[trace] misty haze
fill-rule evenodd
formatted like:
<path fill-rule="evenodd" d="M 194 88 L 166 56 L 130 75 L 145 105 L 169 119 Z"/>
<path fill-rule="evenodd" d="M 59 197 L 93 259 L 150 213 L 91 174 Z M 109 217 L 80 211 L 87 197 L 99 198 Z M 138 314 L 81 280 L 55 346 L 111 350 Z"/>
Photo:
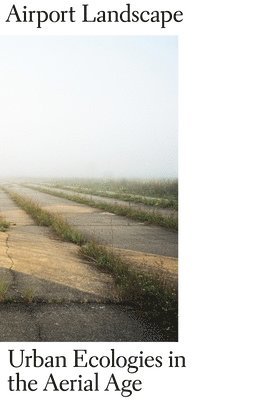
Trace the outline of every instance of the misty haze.
<path fill-rule="evenodd" d="M 177 37 L 2 37 L 0 44 L 1 61 L 0 66 L 0 108 L 1 112 L 0 127 L 1 137 L 0 160 L 0 173 L 2 177 L 21 176 L 90 177 L 177 178 Z"/>

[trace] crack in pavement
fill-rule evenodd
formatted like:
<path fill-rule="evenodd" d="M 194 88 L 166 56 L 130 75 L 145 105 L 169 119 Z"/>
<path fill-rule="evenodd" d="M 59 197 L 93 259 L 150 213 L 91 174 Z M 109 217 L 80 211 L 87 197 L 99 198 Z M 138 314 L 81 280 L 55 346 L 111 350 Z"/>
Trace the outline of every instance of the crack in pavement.
<path fill-rule="evenodd" d="M 10 270 L 12 270 L 14 266 L 14 261 L 12 257 L 9 252 L 10 248 L 9 244 L 9 240 L 10 236 L 9 233 L 6 233 L 6 254 L 8 258 L 11 262 L 11 265 Z"/>
<path fill-rule="evenodd" d="M 10 288 L 14 291 L 14 292 L 19 293 L 19 291 L 17 288 L 17 277 L 15 271 L 13 270 L 14 266 L 15 266 L 14 261 L 11 255 L 10 254 L 10 248 L 9 243 L 10 235 L 7 231 L 6 233 L 6 255 L 9 260 L 10 260 L 11 264 L 11 265 L 9 269 L 10 273 L 12 277 L 12 284 Z"/>

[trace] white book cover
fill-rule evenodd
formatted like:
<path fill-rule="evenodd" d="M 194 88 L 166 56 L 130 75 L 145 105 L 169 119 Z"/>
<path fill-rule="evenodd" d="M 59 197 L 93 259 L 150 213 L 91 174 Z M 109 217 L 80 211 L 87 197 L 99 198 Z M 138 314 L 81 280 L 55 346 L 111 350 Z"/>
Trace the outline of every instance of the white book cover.
<path fill-rule="evenodd" d="M 0 7 L 0 394 L 7 399 L 29 399 L 35 397 L 57 399 L 138 399 L 173 398 L 182 399 L 255 399 L 254 370 L 256 351 L 255 293 L 256 161 L 254 100 L 256 91 L 255 10 L 252 2 L 222 2 L 150 0 L 93 0 L 88 2 L 56 0 L 3 1 Z"/>

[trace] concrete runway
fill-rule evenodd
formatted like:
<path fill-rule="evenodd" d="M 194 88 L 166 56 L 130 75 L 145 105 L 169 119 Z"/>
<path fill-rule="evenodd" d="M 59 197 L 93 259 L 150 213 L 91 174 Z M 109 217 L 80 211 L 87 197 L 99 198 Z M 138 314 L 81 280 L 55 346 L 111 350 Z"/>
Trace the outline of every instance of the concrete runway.
<path fill-rule="evenodd" d="M 78 255 L 78 246 L 55 239 L 49 228 L 36 226 L 31 218 L 14 203 L 4 192 L 0 191 L 0 213 L 12 224 L 7 232 L 0 232 L 0 307 L 0 341 L 162 341 L 162 336 L 158 329 L 148 324 L 140 318 L 138 312 L 122 303 L 112 278 L 109 274 L 101 272 L 93 266 L 83 261 Z"/>
<path fill-rule="evenodd" d="M 18 193 L 29 197 L 40 204 L 44 208 L 52 212 L 55 212 L 63 216 L 73 226 L 82 232 L 89 238 L 94 239 L 101 243 L 113 246 L 113 247 L 169 257 L 178 257 L 178 234 L 167 229 L 139 222 L 94 208 L 61 198 L 17 185 L 13 185 L 13 190 Z"/>
<path fill-rule="evenodd" d="M 138 210 L 146 211 L 150 213 L 155 213 L 160 214 L 165 217 L 170 217 L 172 216 L 177 217 L 178 213 L 176 210 L 169 208 L 163 208 L 154 206 L 146 205 L 142 203 L 136 203 L 132 201 L 126 201 L 118 199 L 107 197 L 96 195 L 86 194 L 75 190 L 75 188 L 71 189 L 71 188 L 67 189 L 63 188 L 55 188 L 51 186 L 39 185 L 34 184 L 34 188 L 40 187 L 57 191 L 72 195 L 78 195 L 83 198 L 97 202 L 105 203 L 127 207 Z"/>

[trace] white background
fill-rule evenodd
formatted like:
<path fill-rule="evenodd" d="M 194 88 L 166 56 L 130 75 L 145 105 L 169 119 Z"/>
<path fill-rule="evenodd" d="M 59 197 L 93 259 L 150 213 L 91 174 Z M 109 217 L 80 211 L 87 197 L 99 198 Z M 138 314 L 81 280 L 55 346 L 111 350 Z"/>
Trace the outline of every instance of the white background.
<path fill-rule="evenodd" d="M 142 350 L 146 354 L 167 355 L 170 350 L 177 354 L 185 354 L 188 368 L 178 369 L 145 370 L 136 376 L 144 381 L 144 390 L 131 397 L 136 399 L 173 398 L 180 400 L 195 399 L 199 400 L 256 398 L 255 372 L 256 356 L 256 228 L 257 224 L 256 211 L 256 92 L 256 12 L 253 1 L 168 1 L 137 0 L 131 3 L 140 8 L 179 9 L 184 10 L 184 22 L 163 31 L 154 25 L 111 24 L 107 26 L 92 24 L 54 25 L 38 32 L 32 26 L 8 25 L 2 22 L 12 2 L 2 1 L 0 8 L 0 34 L 153 34 L 179 34 L 179 170 L 180 192 L 180 339 L 178 344 L 158 343 L 113 344 L 108 343 L 78 344 L 33 344 L 42 354 L 70 354 L 73 348 L 86 348 L 92 353 L 107 353 L 111 347 L 124 354 L 132 354 Z M 32 344 L 14 344 L 2 343 L 0 347 L 1 357 L 0 391 L 3 398 L 31 398 L 35 395 L 40 398 L 74 398 L 111 399 L 120 398 L 120 394 L 94 393 L 7 393 L 6 379 L 9 374 L 7 348 L 32 348 Z M 63 0 L 53 1 L 33 1 L 34 6 L 57 8 L 68 4 Z M 125 2 L 117 1 L 92 1 L 98 9 L 116 6 Z M 49 370 L 26 370 L 27 376 L 42 378 L 48 376 Z M 73 378 L 74 372 L 70 369 L 56 372 Z M 82 3 L 72 0 L 68 5 L 78 5 Z M 20 2 L 16 0 L 16 4 L 30 4 L 33 2 Z"/>

